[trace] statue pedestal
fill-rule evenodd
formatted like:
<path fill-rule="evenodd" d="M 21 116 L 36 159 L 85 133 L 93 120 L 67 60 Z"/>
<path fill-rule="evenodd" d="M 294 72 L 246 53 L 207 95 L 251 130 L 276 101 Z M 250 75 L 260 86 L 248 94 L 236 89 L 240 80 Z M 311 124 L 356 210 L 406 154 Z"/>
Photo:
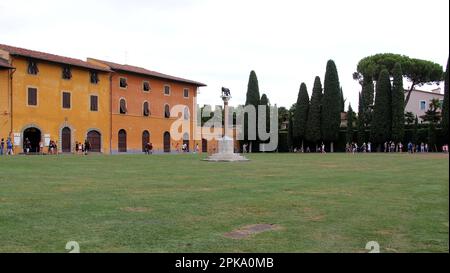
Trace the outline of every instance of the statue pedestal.
<path fill-rule="evenodd" d="M 230 123 L 228 113 L 228 103 L 231 98 L 229 90 L 230 89 L 222 88 L 222 94 L 221 98 L 224 103 L 224 110 L 225 114 L 224 121 L 224 136 L 218 140 L 218 152 L 204 159 L 205 161 L 222 162 L 230 162 L 249 161 L 248 159 L 238 153 L 234 153 L 234 139 L 230 135 L 232 136 Z"/>
<path fill-rule="evenodd" d="M 234 142 L 233 138 L 226 136 L 224 136 L 224 137 L 218 140 L 218 153 L 216 153 L 206 158 L 205 161 L 222 162 L 232 162 L 245 161 L 249 161 L 248 159 L 241 155 L 237 153 L 234 153 Z"/>

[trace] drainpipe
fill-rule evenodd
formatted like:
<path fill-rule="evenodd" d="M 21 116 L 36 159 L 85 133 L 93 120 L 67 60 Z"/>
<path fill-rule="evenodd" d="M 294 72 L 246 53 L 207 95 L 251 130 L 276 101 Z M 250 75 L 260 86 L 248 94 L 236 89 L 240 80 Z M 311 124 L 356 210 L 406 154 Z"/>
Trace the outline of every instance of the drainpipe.
<path fill-rule="evenodd" d="M 110 143 L 109 147 L 110 155 L 112 154 L 112 116 L 113 118 L 112 109 L 112 77 L 112 73 L 110 73 L 109 78 L 110 84 L 109 88 L 110 96 L 109 106 L 110 118 L 110 128 L 109 132 L 110 136 Z"/>
<path fill-rule="evenodd" d="M 10 70 L 9 84 L 10 93 L 9 96 L 10 108 L 9 106 L 10 116 L 10 138 L 12 133 L 13 134 L 13 74 L 15 73 L 16 69 L 17 68 L 14 68 Z M 14 141 L 14 140 L 12 137 L 12 141 Z M 13 137 L 15 136 L 11 136 Z"/>

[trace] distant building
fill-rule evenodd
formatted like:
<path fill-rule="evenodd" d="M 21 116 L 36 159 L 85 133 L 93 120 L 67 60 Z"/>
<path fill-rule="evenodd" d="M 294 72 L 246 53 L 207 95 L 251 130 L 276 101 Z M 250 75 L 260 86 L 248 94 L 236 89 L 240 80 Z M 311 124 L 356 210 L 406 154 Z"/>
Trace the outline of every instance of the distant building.
<path fill-rule="evenodd" d="M 419 122 L 423 122 L 421 116 L 425 115 L 425 112 L 429 109 L 429 105 L 432 99 L 438 99 L 442 104 L 445 96 L 441 92 L 441 88 L 437 88 L 430 91 L 417 90 L 413 90 L 409 99 L 408 103 L 405 108 L 405 112 L 411 112 L 419 118 Z M 405 97 L 407 96 L 408 90 L 405 90 Z"/>

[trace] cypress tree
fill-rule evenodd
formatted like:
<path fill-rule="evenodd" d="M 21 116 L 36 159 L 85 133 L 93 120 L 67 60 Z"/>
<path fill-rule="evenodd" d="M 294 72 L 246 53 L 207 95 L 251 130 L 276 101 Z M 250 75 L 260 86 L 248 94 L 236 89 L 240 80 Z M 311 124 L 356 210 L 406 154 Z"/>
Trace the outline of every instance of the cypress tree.
<path fill-rule="evenodd" d="M 449 136 L 449 60 L 448 60 L 445 74 L 444 93 L 444 100 L 442 108 L 442 119 L 441 124 L 442 122 L 442 128 L 444 137 L 448 140 Z"/>
<path fill-rule="evenodd" d="M 363 118 L 365 126 L 369 126 L 371 124 L 372 116 L 372 110 L 371 106 L 373 106 L 374 102 L 374 87 L 373 80 L 371 76 L 365 75 L 363 79 L 362 90 L 362 95 L 361 93 L 362 98 L 363 106 L 364 117 Z"/>
<path fill-rule="evenodd" d="M 338 74 L 335 64 L 333 60 L 328 60 L 327 65 L 324 82 L 324 92 L 322 102 L 321 126 L 323 138 L 326 141 L 330 142 L 330 151 L 333 152 L 333 143 L 338 139 L 338 135 L 341 121 L 340 114 L 341 114 L 340 97 L 340 86 Z"/>
<path fill-rule="evenodd" d="M 260 105 L 262 105 L 266 107 L 266 131 L 267 133 L 270 129 L 270 109 L 269 100 L 266 94 L 263 94 L 261 97 L 260 101 Z M 264 141 L 267 142 L 269 141 Z"/>
<path fill-rule="evenodd" d="M 404 134 L 405 118 L 404 90 L 403 87 L 403 79 L 401 65 L 398 63 L 396 63 L 392 72 L 393 76 L 392 97 L 392 140 L 397 143 L 403 141 Z"/>
<path fill-rule="evenodd" d="M 379 145 L 378 148 L 380 148 L 380 145 L 386 141 L 388 141 L 390 137 L 391 125 L 391 86 L 389 74 L 387 70 L 383 69 L 380 73 L 379 78 L 376 85 L 376 94 L 375 101 L 373 118 L 371 126 L 371 136 L 372 142 Z"/>
<path fill-rule="evenodd" d="M 341 112 L 345 112 L 345 102 L 346 100 L 344 98 L 342 87 L 340 89 L 340 110 Z"/>
<path fill-rule="evenodd" d="M 255 71 L 252 70 L 250 73 L 247 91 L 245 105 L 252 105 L 255 107 L 256 111 L 256 132 L 258 131 L 257 120 L 258 115 L 257 114 L 257 108 L 260 103 L 260 97 L 258 81 Z M 259 147 L 258 146 L 258 136 L 256 140 L 249 141 L 251 142 L 251 147 L 252 151 L 257 151 Z M 245 140 L 248 141 L 248 117 L 246 113 L 247 118 L 244 125 L 245 135 Z"/>
<path fill-rule="evenodd" d="M 298 95 L 293 121 L 293 135 L 301 141 L 301 146 L 303 146 L 303 141 L 305 137 L 307 120 L 309 107 L 309 96 L 307 90 L 306 83 L 301 83 Z"/>
<path fill-rule="evenodd" d="M 321 79 L 317 76 L 315 79 L 308 113 L 306 129 L 306 132 L 305 136 L 307 140 L 316 144 L 321 138 L 321 108 L 322 88 Z"/>
<path fill-rule="evenodd" d="M 292 115 L 290 111 L 288 113 L 289 116 L 288 121 L 289 121 L 288 126 L 288 132 L 287 139 L 288 149 L 290 153 L 293 149 L 293 138 L 294 140 L 293 130 L 294 128 Z"/>
<path fill-rule="evenodd" d="M 365 141 L 365 133 L 364 114 L 364 108 L 362 96 L 362 94 L 360 91 L 359 96 L 358 112 L 357 127 L 357 138 L 358 146 L 361 146 Z"/>
<path fill-rule="evenodd" d="M 347 124 L 346 139 L 347 143 L 352 143 L 353 141 L 353 131 L 354 113 L 352 108 L 350 104 L 347 112 Z"/>

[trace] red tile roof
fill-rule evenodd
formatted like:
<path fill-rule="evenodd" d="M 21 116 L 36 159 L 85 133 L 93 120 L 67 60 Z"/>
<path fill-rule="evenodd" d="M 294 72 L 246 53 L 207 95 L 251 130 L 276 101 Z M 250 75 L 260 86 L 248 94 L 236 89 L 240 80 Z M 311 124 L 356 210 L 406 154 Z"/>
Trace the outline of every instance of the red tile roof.
<path fill-rule="evenodd" d="M 9 52 L 9 54 L 19 56 L 37 59 L 62 64 L 66 64 L 83 68 L 96 70 L 101 71 L 109 72 L 111 71 L 103 67 L 97 66 L 87 62 L 77 59 L 66 57 L 56 55 L 42 52 L 25 49 L 6 45 L 0 44 L 0 49 Z"/>
<path fill-rule="evenodd" d="M 108 66 L 113 70 L 127 72 L 134 73 L 147 76 L 155 77 L 179 82 L 191 84 L 198 86 L 206 86 L 206 84 L 195 81 L 190 80 L 161 73 L 145 69 L 145 68 L 128 65 L 124 65 L 106 61 L 90 58 L 94 61 L 102 63 Z"/>
<path fill-rule="evenodd" d="M 0 68 L 13 68 L 8 62 L 8 61 L 2 58 L 0 58 Z"/>

